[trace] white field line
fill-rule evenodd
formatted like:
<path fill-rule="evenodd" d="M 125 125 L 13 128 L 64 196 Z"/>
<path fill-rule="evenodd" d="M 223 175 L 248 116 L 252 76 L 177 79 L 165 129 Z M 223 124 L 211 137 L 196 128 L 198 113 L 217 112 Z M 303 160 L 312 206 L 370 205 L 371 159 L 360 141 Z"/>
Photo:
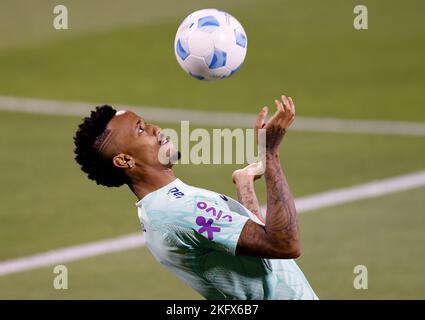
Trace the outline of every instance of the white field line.
<path fill-rule="evenodd" d="M 16 259 L 0 262 L 0 276 L 19 272 L 56 264 L 74 261 L 86 258 L 119 251 L 126 250 L 138 247 L 143 246 L 145 242 L 143 233 L 136 233 L 119 237 L 102 240 L 81 245 L 72 246 L 60 249 L 53 250 Z"/>
<path fill-rule="evenodd" d="M 0 276 L 11 274 L 62 263 L 74 261 L 86 258 L 114 252 L 122 251 L 142 246 L 145 244 L 143 233 L 136 233 L 114 238 L 53 250 L 46 252 L 15 259 L 0 262 Z M 296 202 L 296 206 L 299 213 L 311 211 L 340 204 L 349 203 L 354 201 L 376 197 L 387 194 L 404 191 L 415 188 L 425 186 L 425 170 L 418 172 L 371 182 L 347 188 L 338 189 L 300 198 Z"/>
<path fill-rule="evenodd" d="M 425 186 L 425 170 L 421 171 L 385 179 L 370 182 L 346 188 L 332 190 L 300 198 L 296 203 L 297 212 L 306 212 L 332 206 L 380 196 L 397 192 L 401 192 L 420 187 Z"/>
<path fill-rule="evenodd" d="M 292 129 L 298 131 L 331 132 L 338 132 L 372 134 L 410 135 L 417 136 L 425 136 L 425 123 L 415 122 L 390 121 L 372 120 L 349 120 L 329 118 L 298 117 Z M 177 109 L 147 106 L 137 106 L 114 104 L 115 109 L 125 109 L 134 111 L 152 122 L 177 123 L 182 120 L 188 120 L 194 124 L 199 125 L 223 127 L 244 127 L 249 128 L 253 126 L 256 115 L 247 113 L 220 112 Z M 85 102 L 70 102 L 14 97 L 0 96 L 0 110 L 8 111 L 55 115 L 68 115 L 84 117 L 89 115 L 94 106 L 100 104 Z"/>

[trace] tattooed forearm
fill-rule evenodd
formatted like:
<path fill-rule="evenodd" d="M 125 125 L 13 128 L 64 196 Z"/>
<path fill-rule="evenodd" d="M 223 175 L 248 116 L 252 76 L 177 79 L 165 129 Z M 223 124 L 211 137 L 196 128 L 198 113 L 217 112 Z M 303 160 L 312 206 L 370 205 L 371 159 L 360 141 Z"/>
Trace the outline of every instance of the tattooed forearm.
<path fill-rule="evenodd" d="M 280 163 L 278 152 L 269 152 L 266 157 L 266 170 L 265 174 L 267 189 L 267 214 L 265 226 L 260 225 L 249 219 L 246 223 L 239 239 L 236 251 L 236 255 L 244 255 L 259 256 L 267 258 L 295 258 L 300 255 L 298 226 L 294 201 Z M 260 212 L 257 199 L 253 187 L 253 182 L 249 184 L 238 183 L 238 190 L 239 201 L 253 212 Z"/>
<path fill-rule="evenodd" d="M 255 195 L 254 183 L 253 179 L 246 179 L 245 181 L 241 181 L 237 182 L 236 186 L 237 188 L 237 193 L 239 202 L 258 217 L 261 219 L 260 209 L 258 200 L 256 194 Z"/>
<path fill-rule="evenodd" d="M 294 200 L 291 193 L 285 176 L 280 164 L 279 154 L 276 152 L 272 152 L 266 154 L 266 170 L 265 175 L 267 190 L 267 221 L 265 227 L 268 234 L 273 235 L 278 241 L 280 246 L 287 246 L 288 250 L 299 246 L 299 231 Z"/>
<path fill-rule="evenodd" d="M 279 147 L 284 136 L 287 130 L 294 120 L 295 116 L 295 106 L 291 98 L 282 95 L 280 100 L 275 100 L 277 111 L 266 123 L 267 108 L 263 108 L 257 117 L 256 128 L 266 128 L 266 146 L 265 175 L 267 191 L 267 217 L 265 225 L 259 225 L 252 221 L 248 220 L 245 225 L 239 238 L 235 254 L 242 255 L 258 256 L 266 258 L 296 258 L 300 255 L 299 232 L 297 217 L 294 200 L 292 196 L 284 173 L 280 165 L 279 152 Z"/>

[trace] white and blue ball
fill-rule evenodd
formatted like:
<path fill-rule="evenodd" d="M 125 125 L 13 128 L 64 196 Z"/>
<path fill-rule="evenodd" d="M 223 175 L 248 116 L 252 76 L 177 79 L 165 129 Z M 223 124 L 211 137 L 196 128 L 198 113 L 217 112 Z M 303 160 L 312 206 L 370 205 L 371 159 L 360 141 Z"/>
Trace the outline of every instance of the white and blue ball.
<path fill-rule="evenodd" d="M 181 67 L 189 74 L 197 79 L 210 81 L 222 79 L 229 77 L 235 73 L 241 66 L 245 58 L 247 50 L 247 36 L 242 26 L 234 17 L 227 13 L 216 9 L 205 9 L 194 12 L 185 18 L 179 27 L 176 35 L 174 45 L 176 58 Z"/>

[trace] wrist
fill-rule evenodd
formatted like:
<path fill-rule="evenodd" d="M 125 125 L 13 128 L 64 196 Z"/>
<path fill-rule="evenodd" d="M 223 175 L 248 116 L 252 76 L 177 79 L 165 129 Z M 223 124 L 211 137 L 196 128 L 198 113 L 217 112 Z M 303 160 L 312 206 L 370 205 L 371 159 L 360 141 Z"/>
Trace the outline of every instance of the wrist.
<path fill-rule="evenodd" d="M 245 172 L 241 171 L 241 172 L 234 173 L 232 179 L 233 177 L 233 182 L 238 186 L 240 186 L 248 184 L 253 184 L 254 182 L 254 178 L 256 178 L 252 175 L 250 175 Z"/>
<path fill-rule="evenodd" d="M 274 149 L 267 149 L 266 152 L 266 160 L 280 159 L 278 158 L 280 157 L 278 148 Z"/>

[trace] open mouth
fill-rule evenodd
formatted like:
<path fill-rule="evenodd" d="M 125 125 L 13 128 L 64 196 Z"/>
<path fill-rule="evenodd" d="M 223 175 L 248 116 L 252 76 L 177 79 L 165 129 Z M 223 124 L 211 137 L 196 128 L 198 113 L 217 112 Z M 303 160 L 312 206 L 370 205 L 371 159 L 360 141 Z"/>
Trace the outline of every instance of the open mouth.
<path fill-rule="evenodd" d="M 164 136 L 162 133 L 159 135 L 159 139 L 158 141 L 159 145 L 163 145 L 167 144 L 170 140 L 170 137 L 169 136 L 165 137 Z"/>

